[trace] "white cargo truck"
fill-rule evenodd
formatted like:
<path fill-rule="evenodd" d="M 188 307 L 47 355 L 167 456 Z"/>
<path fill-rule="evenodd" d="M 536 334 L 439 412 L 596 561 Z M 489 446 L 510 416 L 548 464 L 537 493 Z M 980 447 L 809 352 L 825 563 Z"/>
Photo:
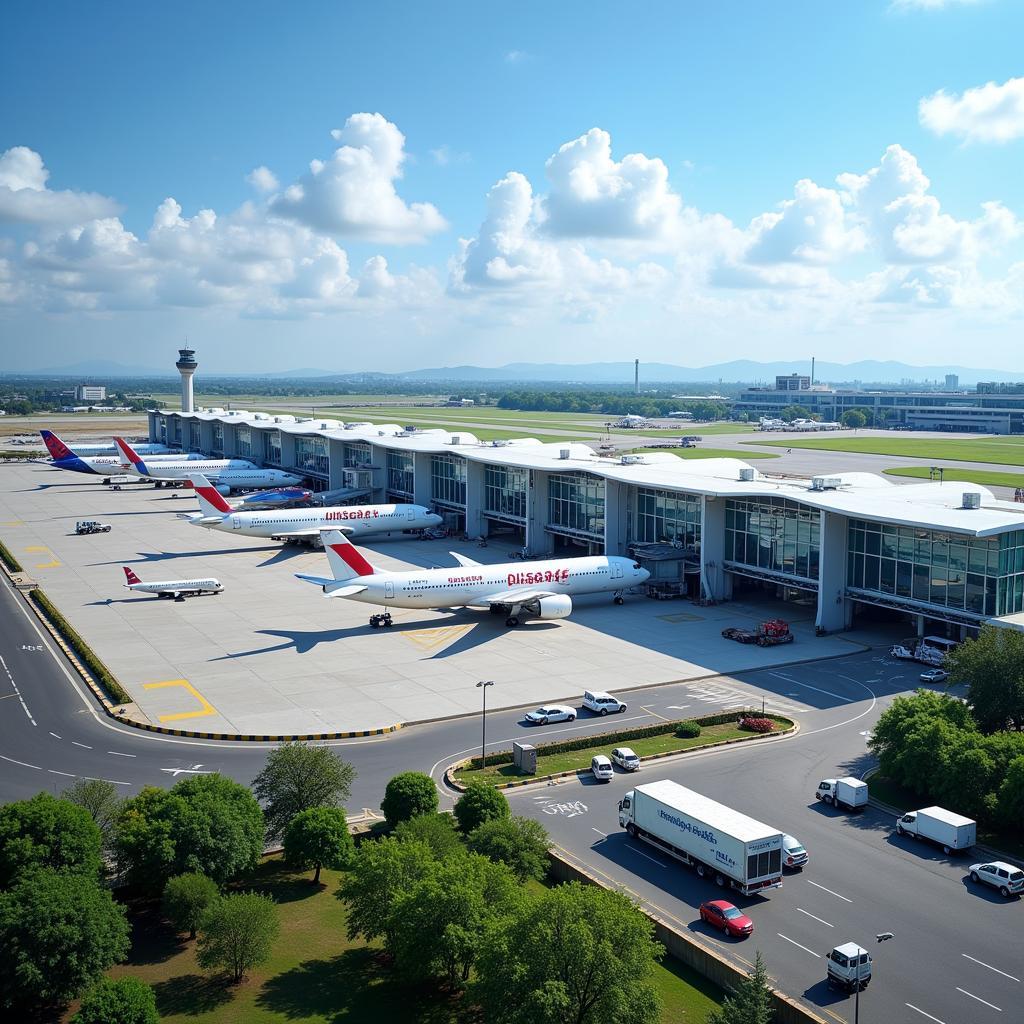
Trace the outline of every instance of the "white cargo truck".
<path fill-rule="evenodd" d="M 782 885 L 782 832 L 671 781 L 665 780 L 639 786 L 626 793 L 619 804 L 619 823 L 631 837 L 641 839 L 694 868 L 700 877 L 712 877 L 719 886 L 729 885 L 748 895 Z"/>
<path fill-rule="evenodd" d="M 976 843 L 977 831 L 976 821 L 936 806 L 932 806 L 903 814 L 897 821 L 897 830 L 898 834 L 926 840 L 942 847 L 944 853 L 948 854 L 968 849 Z"/>
<path fill-rule="evenodd" d="M 867 806 L 869 793 L 867 783 L 853 777 L 823 779 L 818 784 L 815 795 L 817 799 L 837 807 L 844 807 L 850 810 L 861 810 Z"/>

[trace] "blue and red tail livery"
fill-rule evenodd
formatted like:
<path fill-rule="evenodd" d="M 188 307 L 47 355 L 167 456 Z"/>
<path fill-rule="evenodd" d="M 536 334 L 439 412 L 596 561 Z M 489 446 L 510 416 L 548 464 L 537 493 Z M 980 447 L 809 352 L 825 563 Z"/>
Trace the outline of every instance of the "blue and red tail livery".
<path fill-rule="evenodd" d="M 52 459 L 58 461 L 75 457 L 74 453 L 70 450 L 67 446 L 56 434 L 49 430 L 43 429 L 40 433 L 48 451 Z"/>
<path fill-rule="evenodd" d="M 141 458 L 123 438 L 115 436 L 113 439 L 117 447 L 128 462 L 142 475 L 149 475 L 147 467 Z"/>

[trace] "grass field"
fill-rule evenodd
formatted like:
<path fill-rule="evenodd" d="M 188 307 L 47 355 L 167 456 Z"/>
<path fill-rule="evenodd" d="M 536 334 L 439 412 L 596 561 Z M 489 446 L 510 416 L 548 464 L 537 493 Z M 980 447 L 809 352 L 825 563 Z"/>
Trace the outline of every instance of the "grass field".
<path fill-rule="evenodd" d="M 949 469 L 944 471 L 943 479 L 947 481 L 959 481 L 990 486 L 998 486 L 1010 488 L 1019 488 L 1024 487 L 1024 475 L 996 471 Z M 930 479 L 929 467 L 916 466 L 884 469 L 884 474 L 896 476 L 920 479 Z"/>
<path fill-rule="evenodd" d="M 334 897 L 340 873 L 324 870 L 320 887 L 310 884 L 311 873 L 294 874 L 277 859 L 269 859 L 242 888 L 267 892 L 278 905 L 282 930 L 270 961 L 235 988 L 197 968 L 194 943 L 180 942 L 149 907 L 134 919 L 131 960 L 109 972 L 115 977 L 131 975 L 154 987 L 162 1024 L 282 1024 L 299 1021 L 305 1024 L 372 1024 L 393 1021 L 414 1024 L 476 1024 L 479 1015 L 461 999 L 432 987 L 409 988 L 396 982 L 374 948 L 345 938 L 346 907 Z M 662 1024 L 685 1021 L 701 1024 L 722 998 L 717 987 L 679 963 L 669 960 L 656 968 L 655 981 L 663 1000 Z"/>
<path fill-rule="evenodd" d="M 773 453 L 739 451 L 735 449 L 721 449 L 698 446 L 693 448 L 637 448 L 632 451 L 639 452 L 653 452 L 657 451 L 668 452 L 684 459 L 730 458 L 744 461 L 776 458 L 781 457 Z"/>
<path fill-rule="evenodd" d="M 787 440 L 744 442 L 766 446 L 852 452 L 928 459 L 937 461 L 944 460 L 1024 466 L 1024 436 L 1005 436 L 980 439 L 906 438 L 859 437 L 804 438 Z"/>
<path fill-rule="evenodd" d="M 612 749 L 618 745 L 629 746 L 640 757 L 673 751 L 684 751 L 731 739 L 752 739 L 758 734 L 742 730 L 732 723 L 703 726 L 700 736 L 692 738 L 679 738 L 671 731 L 664 734 L 619 742 L 605 740 L 581 749 L 546 755 L 538 751 L 537 776 L 589 768 L 592 757 L 597 754 L 609 755 Z M 463 784 L 475 780 L 491 782 L 502 782 L 523 777 L 513 763 L 487 765 L 484 769 L 465 767 L 454 774 Z"/>

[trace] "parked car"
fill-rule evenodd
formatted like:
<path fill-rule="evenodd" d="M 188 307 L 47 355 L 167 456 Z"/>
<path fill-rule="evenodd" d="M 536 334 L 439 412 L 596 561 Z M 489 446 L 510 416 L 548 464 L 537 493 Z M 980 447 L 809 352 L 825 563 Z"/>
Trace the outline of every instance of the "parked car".
<path fill-rule="evenodd" d="M 720 632 L 723 638 L 736 641 L 742 644 L 753 644 L 757 642 L 758 636 L 756 632 L 738 627 L 728 627 Z"/>
<path fill-rule="evenodd" d="M 720 929 L 731 937 L 744 938 L 752 934 L 754 928 L 753 921 L 732 904 L 723 900 L 703 902 L 699 908 L 702 921 Z"/>
<path fill-rule="evenodd" d="M 919 679 L 923 682 L 928 683 L 938 683 L 945 682 L 949 677 L 949 672 L 943 669 L 933 668 L 920 673 Z"/>
<path fill-rule="evenodd" d="M 784 833 L 782 843 L 782 859 L 783 867 L 797 871 L 801 870 L 808 862 L 809 858 L 806 850 L 800 842 L 790 835 Z"/>
<path fill-rule="evenodd" d="M 614 777 L 614 772 L 612 764 L 608 757 L 601 755 L 597 755 L 592 758 L 591 765 L 591 770 L 594 777 L 597 781 L 608 782 L 612 781 Z"/>
<path fill-rule="evenodd" d="M 546 725 L 550 722 L 573 721 L 577 718 L 577 709 L 562 705 L 545 705 L 525 714 L 526 721 L 532 724 Z"/>
<path fill-rule="evenodd" d="M 1024 894 L 1024 872 L 1019 868 L 1005 862 L 995 862 L 974 864 L 969 867 L 969 876 L 974 883 L 984 883 L 997 889 L 1004 898 Z"/>
<path fill-rule="evenodd" d="M 620 713 L 625 711 L 628 705 L 606 692 L 600 691 L 586 691 L 583 696 L 583 706 L 587 709 L 603 716 L 612 713 Z"/>
<path fill-rule="evenodd" d="M 626 771 L 637 771 L 640 767 L 640 759 L 631 748 L 625 747 L 620 747 L 613 750 L 611 756 L 612 762 L 621 768 Z"/>

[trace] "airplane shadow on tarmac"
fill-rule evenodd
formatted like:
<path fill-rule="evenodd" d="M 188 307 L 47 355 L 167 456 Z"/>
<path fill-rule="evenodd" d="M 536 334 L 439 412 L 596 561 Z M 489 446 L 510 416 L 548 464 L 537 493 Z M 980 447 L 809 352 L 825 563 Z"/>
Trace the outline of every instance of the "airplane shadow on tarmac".
<path fill-rule="evenodd" d="M 128 558 L 89 564 L 93 566 L 135 564 L 140 563 L 147 564 L 180 558 L 201 558 L 211 556 L 237 554 L 241 551 L 268 551 L 276 555 L 298 553 L 299 549 L 290 550 L 275 544 L 267 547 L 246 549 L 237 547 L 213 550 L 161 552 L 137 552 L 138 558 Z"/>

